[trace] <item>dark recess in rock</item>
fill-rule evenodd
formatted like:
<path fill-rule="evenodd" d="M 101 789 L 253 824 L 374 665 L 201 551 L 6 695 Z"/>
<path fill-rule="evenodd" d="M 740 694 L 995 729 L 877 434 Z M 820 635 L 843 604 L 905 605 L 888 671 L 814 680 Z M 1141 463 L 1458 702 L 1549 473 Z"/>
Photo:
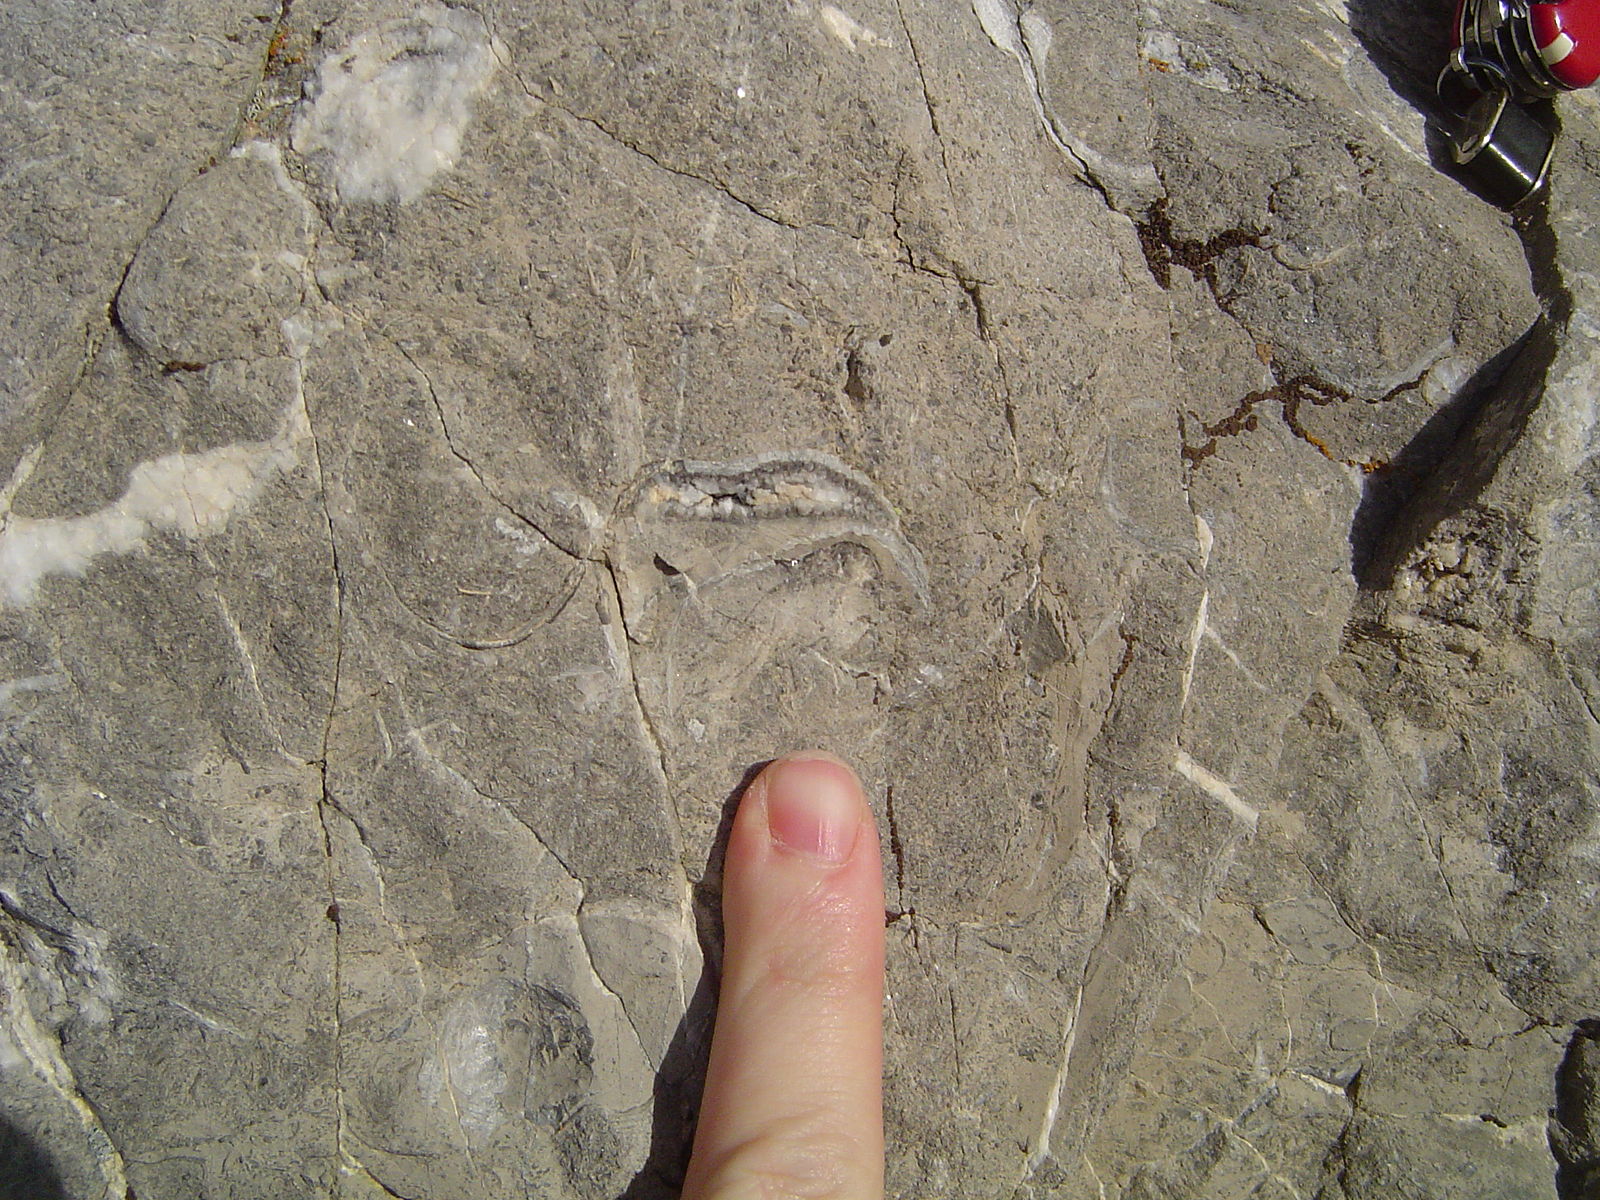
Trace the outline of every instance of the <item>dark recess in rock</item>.
<path fill-rule="evenodd" d="M 1556 1101 L 1552 1120 L 1551 1144 L 1558 1163 L 1557 1189 L 1560 1200 L 1591 1200 L 1600 1195 L 1600 1020 L 1587 1020 L 1579 1023 L 1568 1043 L 1555 1079 Z"/>
<path fill-rule="evenodd" d="M 0 1116 L 0 1200 L 71 1200 L 46 1148 L 7 1118 Z"/>

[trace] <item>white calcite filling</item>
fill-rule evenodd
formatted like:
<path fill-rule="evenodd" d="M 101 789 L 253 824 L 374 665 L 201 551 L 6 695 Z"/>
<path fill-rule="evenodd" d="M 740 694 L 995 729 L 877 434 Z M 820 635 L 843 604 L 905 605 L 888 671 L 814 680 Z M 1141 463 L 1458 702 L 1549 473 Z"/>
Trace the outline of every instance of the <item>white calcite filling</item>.
<path fill-rule="evenodd" d="M 393 22 L 361 34 L 320 64 L 292 125 L 292 145 L 301 155 L 324 157 L 341 201 L 411 202 L 421 196 L 440 173 L 452 169 L 461 152 L 462 134 L 472 118 L 474 100 L 492 78 L 497 59 L 483 21 L 473 13 L 430 3 L 409 20 Z"/>
<path fill-rule="evenodd" d="M 40 583 L 49 576 L 83 576 L 93 561 L 103 555 L 129 554 L 142 548 L 152 534 L 174 532 L 191 539 L 222 532 L 235 512 L 247 506 L 267 479 L 294 466 L 299 443 L 309 436 L 302 409 L 297 403 L 290 408 L 279 436 L 268 442 L 233 444 L 200 453 L 173 453 L 133 467 L 124 494 L 112 504 L 83 516 L 67 518 L 32 518 L 0 511 L 0 608 L 25 606 L 33 601 Z"/>

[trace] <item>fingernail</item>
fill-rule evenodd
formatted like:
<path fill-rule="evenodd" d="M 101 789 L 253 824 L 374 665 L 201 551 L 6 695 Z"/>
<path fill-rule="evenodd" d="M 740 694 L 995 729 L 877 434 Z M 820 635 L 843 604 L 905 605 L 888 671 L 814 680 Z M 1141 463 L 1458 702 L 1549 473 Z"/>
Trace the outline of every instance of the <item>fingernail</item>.
<path fill-rule="evenodd" d="M 856 780 L 848 768 L 831 759 L 799 756 L 775 761 L 764 772 L 769 833 L 774 842 L 831 866 L 844 863 L 853 851 L 861 822 L 861 804 Z"/>

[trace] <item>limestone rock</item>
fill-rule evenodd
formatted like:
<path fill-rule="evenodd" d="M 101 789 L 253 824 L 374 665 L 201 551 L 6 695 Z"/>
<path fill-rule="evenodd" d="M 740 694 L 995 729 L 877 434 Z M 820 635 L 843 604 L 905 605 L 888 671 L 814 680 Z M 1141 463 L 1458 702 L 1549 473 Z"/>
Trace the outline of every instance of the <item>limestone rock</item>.
<path fill-rule="evenodd" d="M 820 742 L 858 763 L 876 808 L 888 874 L 888 1190 L 916 1197 L 1586 1196 L 1597 1170 L 1594 1070 L 1600 526 L 1594 398 L 1600 107 L 1569 96 L 1550 202 L 1508 220 L 1443 170 L 1424 116 L 1442 16 L 1427 5 L 885 3 L 694 6 L 302 0 L 275 6 L 39 3 L 1 14 L 4 302 L 0 475 L 0 1195 L 132 1197 L 645 1197 L 674 1194 L 692 1128 L 720 951 L 719 849 L 741 777 L 779 749 Z"/>

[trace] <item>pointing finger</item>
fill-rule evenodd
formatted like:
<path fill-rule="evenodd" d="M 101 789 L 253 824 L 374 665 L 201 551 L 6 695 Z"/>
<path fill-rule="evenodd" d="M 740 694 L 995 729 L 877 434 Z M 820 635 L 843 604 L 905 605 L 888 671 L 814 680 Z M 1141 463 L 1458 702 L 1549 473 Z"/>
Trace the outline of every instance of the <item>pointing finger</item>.
<path fill-rule="evenodd" d="M 722 894 L 727 949 L 699 1128 L 683 1194 L 686 1200 L 876 1199 L 882 1195 L 881 1008 L 883 989 L 883 891 L 876 829 L 855 774 L 837 758 L 813 752 L 775 760 L 750 784 L 741 800 L 727 848 Z"/>

